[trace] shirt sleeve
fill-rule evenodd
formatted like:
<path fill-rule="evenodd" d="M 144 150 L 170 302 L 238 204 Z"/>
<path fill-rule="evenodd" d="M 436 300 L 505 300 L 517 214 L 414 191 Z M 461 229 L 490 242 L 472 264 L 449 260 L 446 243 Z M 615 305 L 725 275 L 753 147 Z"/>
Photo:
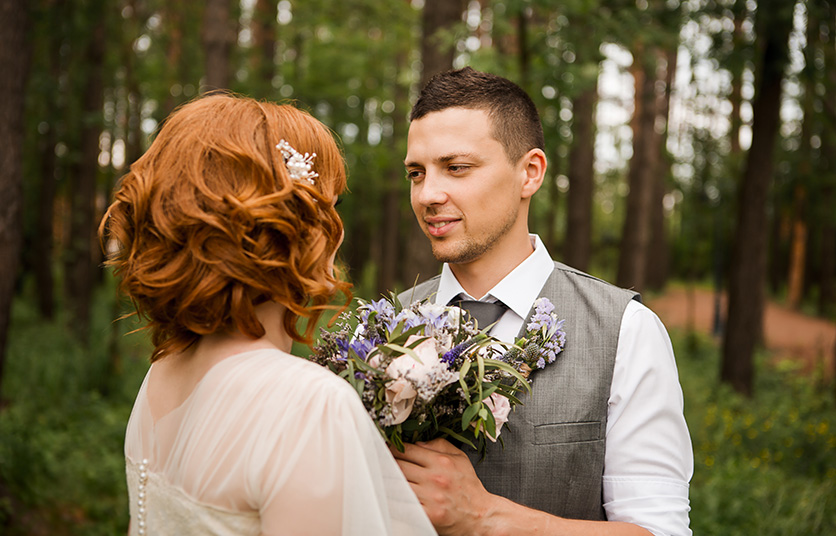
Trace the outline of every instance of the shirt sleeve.
<path fill-rule="evenodd" d="M 603 479 L 604 506 L 608 520 L 629 522 L 644 527 L 656 536 L 690 536 L 688 488 L 693 472 L 693 450 L 683 411 L 683 398 L 671 343 L 665 328 L 654 312 L 633 300 L 625 309 L 620 330 L 608 409 L 605 464 Z"/>

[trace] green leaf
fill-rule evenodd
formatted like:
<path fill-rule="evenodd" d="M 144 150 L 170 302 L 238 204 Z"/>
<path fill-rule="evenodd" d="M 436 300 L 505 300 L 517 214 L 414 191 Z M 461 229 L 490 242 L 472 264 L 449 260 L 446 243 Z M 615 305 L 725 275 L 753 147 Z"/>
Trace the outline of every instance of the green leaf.
<path fill-rule="evenodd" d="M 495 418 L 489 410 L 488 415 L 484 420 L 485 430 L 487 434 L 496 439 L 496 423 Z"/>
<path fill-rule="evenodd" d="M 526 379 L 515 369 L 510 365 L 504 362 L 490 359 L 485 359 L 485 366 L 490 369 L 498 369 L 509 373 L 522 383 L 525 388 L 530 394 L 531 388 Z"/>
<path fill-rule="evenodd" d="M 394 344 L 401 345 L 405 344 L 407 340 L 410 336 L 415 335 L 421 332 L 425 327 L 422 325 L 415 326 L 402 333 L 398 332 L 405 325 L 405 321 L 400 322 L 394 331 L 393 331 L 392 335 L 397 335 L 389 339 L 389 343 Z M 426 340 L 427 336 L 421 340 Z M 415 346 L 409 346 L 413 348 Z"/>
<path fill-rule="evenodd" d="M 464 436 L 455 432 L 448 428 L 444 427 L 440 427 L 439 431 L 446 435 L 451 437 L 478 450 L 475 444 Z"/>
<path fill-rule="evenodd" d="M 479 413 L 483 406 L 483 402 L 479 402 L 472 404 L 466 408 L 462 415 L 461 424 L 462 430 L 466 430 L 474 419 L 478 412 Z"/>
<path fill-rule="evenodd" d="M 498 380 L 497 382 L 485 383 L 482 384 L 481 394 L 481 400 L 484 400 L 491 396 L 493 393 L 497 391 L 498 387 Z"/>
<path fill-rule="evenodd" d="M 418 362 L 423 364 L 423 363 L 415 351 L 409 348 L 395 344 L 388 343 L 379 346 L 380 351 L 384 352 L 385 355 L 409 355 Z"/>

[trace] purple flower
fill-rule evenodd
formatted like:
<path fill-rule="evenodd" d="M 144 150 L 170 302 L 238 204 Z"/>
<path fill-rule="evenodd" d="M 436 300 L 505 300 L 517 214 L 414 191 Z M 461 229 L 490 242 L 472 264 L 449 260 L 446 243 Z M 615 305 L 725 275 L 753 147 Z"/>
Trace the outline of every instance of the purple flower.
<path fill-rule="evenodd" d="M 451 366 L 466 349 L 471 345 L 470 341 L 466 341 L 457 345 L 443 355 L 441 359 L 442 362 L 449 366 Z"/>
<path fill-rule="evenodd" d="M 380 300 L 364 303 L 358 307 L 361 322 L 365 324 L 373 312 L 377 314 L 378 319 L 384 323 L 392 319 L 394 315 L 394 308 L 392 304 L 384 298 L 381 298 Z"/>
<path fill-rule="evenodd" d="M 347 359 L 349 350 L 349 344 L 347 340 L 342 338 L 337 338 L 336 343 L 339 353 L 338 359 L 343 361 Z"/>
<path fill-rule="evenodd" d="M 551 301 L 544 297 L 540 297 L 534 302 L 535 313 L 545 315 L 550 315 L 554 310 L 554 306 Z"/>
<path fill-rule="evenodd" d="M 349 346 L 359 358 L 365 361 L 369 353 L 374 348 L 385 341 L 376 338 L 370 339 L 363 339 L 361 338 L 352 340 Z"/>

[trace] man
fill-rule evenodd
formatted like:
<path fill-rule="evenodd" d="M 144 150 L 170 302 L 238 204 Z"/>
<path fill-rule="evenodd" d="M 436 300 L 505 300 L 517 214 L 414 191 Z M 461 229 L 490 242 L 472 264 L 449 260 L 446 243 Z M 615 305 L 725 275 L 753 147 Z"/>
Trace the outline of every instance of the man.
<path fill-rule="evenodd" d="M 491 334 L 509 342 L 522 331 L 536 297 L 547 296 L 555 305 L 559 317 L 566 319 L 566 346 L 556 362 L 534 373 L 533 392 L 509 418 L 508 429 L 503 428 L 504 447 L 491 443 L 484 461 L 473 460 L 445 440 L 407 446 L 404 453 L 392 451 L 440 535 L 535 534 L 690 535 L 688 489 L 693 467 L 692 446 L 682 411 L 683 403 L 672 349 L 664 326 L 633 292 L 622 290 L 552 260 L 538 236 L 529 234 L 527 220 L 530 200 L 542 183 L 547 165 L 542 130 L 535 106 L 524 90 L 504 78 L 466 68 L 437 75 L 424 88 L 412 111 L 405 164 L 411 184 L 411 204 L 437 259 L 444 262 L 442 274 L 401 294 L 404 303 L 429 297 L 436 303 L 450 303 L 463 299 L 497 303 L 502 312 Z"/>

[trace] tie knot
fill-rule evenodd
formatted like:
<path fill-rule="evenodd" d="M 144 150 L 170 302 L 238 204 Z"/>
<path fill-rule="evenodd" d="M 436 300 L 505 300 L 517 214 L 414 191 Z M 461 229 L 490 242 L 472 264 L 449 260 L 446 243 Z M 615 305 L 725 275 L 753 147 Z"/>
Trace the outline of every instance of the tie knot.
<path fill-rule="evenodd" d="M 457 306 L 467 311 L 472 318 L 476 320 L 477 328 L 481 329 L 495 323 L 505 312 L 509 307 L 500 301 L 490 302 L 471 300 L 464 300 L 458 299 L 451 302 L 451 305 Z"/>

